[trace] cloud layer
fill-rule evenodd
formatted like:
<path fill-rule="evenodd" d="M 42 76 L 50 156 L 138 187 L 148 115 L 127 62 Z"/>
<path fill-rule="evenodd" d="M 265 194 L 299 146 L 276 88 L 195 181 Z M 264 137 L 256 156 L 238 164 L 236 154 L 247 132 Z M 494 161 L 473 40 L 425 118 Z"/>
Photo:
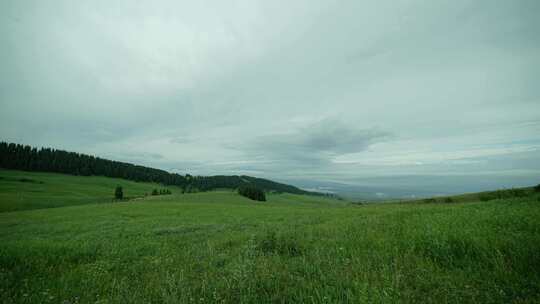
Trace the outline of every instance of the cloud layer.
<path fill-rule="evenodd" d="M 430 1 L 414 0 L 392 1 L 279 1 L 235 0 L 224 3 L 216 1 L 46 1 L 21 0 L 0 2 L 0 138 L 9 141 L 62 148 L 193 174 L 251 174 L 313 187 L 338 184 L 357 187 L 401 187 L 412 194 L 431 186 L 435 179 L 448 181 L 447 191 L 472 190 L 537 183 L 540 178 L 540 88 L 536 83 L 540 76 L 540 23 L 536 15 L 540 8 L 539 1 Z M 399 176 L 406 176 L 408 183 L 403 184 Z"/>

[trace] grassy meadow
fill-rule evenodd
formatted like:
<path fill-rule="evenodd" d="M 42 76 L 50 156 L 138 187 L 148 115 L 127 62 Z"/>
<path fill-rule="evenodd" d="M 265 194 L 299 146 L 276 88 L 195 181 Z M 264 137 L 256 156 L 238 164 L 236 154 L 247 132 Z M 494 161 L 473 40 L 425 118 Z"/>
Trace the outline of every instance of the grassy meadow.
<path fill-rule="evenodd" d="M 151 193 L 154 188 L 164 188 L 158 184 L 146 183 L 138 183 L 121 179 L 93 176 L 75 176 L 53 173 L 28 172 L 11 170 L 6 170 L 0 169 L 0 212 L 22 210 L 68 206 L 95 203 L 109 203 L 113 197 L 114 189 L 117 185 L 122 185 L 124 192 L 127 197 L 139 197 Z M 174 192 L 179 190 L 174 187 L 166 187 Z"/>
<path fill-rule="evenodd" d="M 156 186 L 100 177 L 76 177 L 53 174 L 0 171 L 0 228 L 0 303 L 540 303 L 540 201 L 537 193 L 530 192 L 524 197 L 471 202 L 404 204 L 374 204 L 360 205 L 319 197 L 285 194 L 268 194 L 266 202 L 254 202 L 229 191 L 181 194 L 173 189 L 173 195 L 149 197 L 139 200 L 111 203 L 114 186 L 121 183 L 127 196 L 142 195 Z M 10 180 L 5 178 L 41 180 L 43 184 Z"/>

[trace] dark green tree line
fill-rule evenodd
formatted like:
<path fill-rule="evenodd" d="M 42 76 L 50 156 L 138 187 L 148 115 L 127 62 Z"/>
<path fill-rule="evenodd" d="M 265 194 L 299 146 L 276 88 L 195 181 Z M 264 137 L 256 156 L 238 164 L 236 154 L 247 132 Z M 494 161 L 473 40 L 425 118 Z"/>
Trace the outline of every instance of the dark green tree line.
<path fill-rule="evenodd" d="M 121 162 L 108 160 L 88 155 L 47 148 L 38 149 L 23 145 L 10 143 L 0 142 L 0 167 L 7 169 L 12 169 L 28 171 L 54 172 L 75 175 L 80 175 L 85 176 L 94 175 L 121 178 L 142 182 L 154 182 L 169 185 L 175 185 L 182 186 L 188 183 L 184 176 L 162 170 L 135 165 Z"/>
<path fill-rule="evenodd" d="M 26 171 L 53 172 L 66 174 L 88 176 L 92 175 L 119 178 L 140 182 L 152 182 L 167 185 L 175 185 L 184 189 L 188 193 L 200 191 L 206 191 L 223 188 L 236 189 L 246 185 L 252 185 L 265 191 L 271 191 L 301 194 L 315 194 L 290 185 L 279 183 L 264 179 L 247 176 L 227 176 L 223 175 L 211 176 L 200 176 L 182 175 L 161 170 L 117 161 L 109 160 L 89 155 L 48 148 L 37 148 L 26 145 L 12 143 L 0 142 L 0 168 Z"/>

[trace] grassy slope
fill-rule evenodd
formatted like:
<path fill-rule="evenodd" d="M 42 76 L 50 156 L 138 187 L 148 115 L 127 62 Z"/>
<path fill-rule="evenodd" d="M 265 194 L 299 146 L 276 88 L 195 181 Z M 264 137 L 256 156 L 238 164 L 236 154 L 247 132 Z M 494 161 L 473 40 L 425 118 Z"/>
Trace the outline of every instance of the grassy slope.
<path fill-rule="evenodd" d="M 521 188 L 501 189 L 500 190 L 488 191 L 447 196 L 441 196 L 421 199 L 399 200 L 386 201 L 392 203 L 419 204 L 426 203 L 460 203 L 473 202 L 488 201 L 502 198 L 506 199 L 535 196 L 536 194 L 534 187 L 525 187 Z M 372 202 L 376 204 L 381 202 Z"/>
<path fill-rule="evenodd" d="M 0 218 L 0 298 L 5 303 L 128 303 L 132 302 L 175 303 L 263 303 L 276 302 L 329 303 L 394 302 L 453 303 L 538 303 L 540 299 L 540 206 L 537 196 L 477 203 L 433 204 L 391 204 L 356 206 L 316 197 L 289 195 L 269 195 L 267 203 L 255 203 L 228 191 L 154 197 L 140 201 L 1 213 Z"/>
<path fill-rule="evenodd" d="M 130 197 L 142 196 L 146 193 L 151 193 L 152 189 L 157 188 L 164 188 L 158 184 L 144 183 L 140 183 L 119 179 L 103 177 L 94 177 L 74 176 L 52 173 L 46 173 L 28 172 L 0 169 L 0 212 L 55 207 L 96 203 L 110 202 L 113 196 L 116 185 L 120 185 L 123 187 L 125 196 Z M 21 177 L 35 181 L 33 182 L 20 182 Z M 174 193 L 175 187 L 169 187 Z"/>

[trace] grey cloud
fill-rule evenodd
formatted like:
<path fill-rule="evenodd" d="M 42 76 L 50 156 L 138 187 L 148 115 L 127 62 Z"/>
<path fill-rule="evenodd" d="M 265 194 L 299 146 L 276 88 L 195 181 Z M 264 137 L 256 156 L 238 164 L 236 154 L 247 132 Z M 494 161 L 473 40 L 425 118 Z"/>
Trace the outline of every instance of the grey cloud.
<path fill-rule="evenodd" d="M 276 134 L 261 136 L 256 138 L 245 146 L 240 146 L 240 149 L 247 152 L 249 156 L 254 156 L 276 162 L 286 162 L 291 166 L 299 166 L 306 162 L 308 166 L 315 164 L 328 163 L 332 157 L 343 154 L 361 152 L 368 148 L 371 144 L 387 140 L 392 137 L 391 133 L 374 128 L 370 129 L 364 129 L 348 124 L 336 119 L 326 119 L 321 121 L 304 126 L 285 134 Z"/>

